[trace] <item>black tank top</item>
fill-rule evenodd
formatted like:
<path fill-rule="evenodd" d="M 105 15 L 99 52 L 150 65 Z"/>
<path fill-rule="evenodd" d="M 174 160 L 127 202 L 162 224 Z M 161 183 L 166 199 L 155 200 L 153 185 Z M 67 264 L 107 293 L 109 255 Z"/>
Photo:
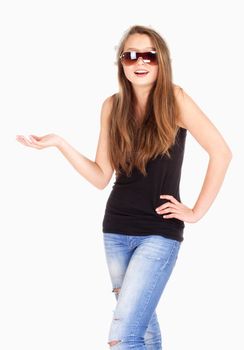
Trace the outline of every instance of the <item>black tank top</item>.
<path fill-rule="evenodd" d="M 170 159 L 165 155 L 158 155 L 155 159 L 151 158 L 146 165 L 147 176 L 146 177 L 140 172 L 138 168 L 134 167 L 132 173 L 128 178 L 124 172 L 116 178 L 107 201 L 102 225 L 104 233 L 117 233 L 129 235 L 159 235 L 180 241 L 183 241 L 184 222 L 175 218 L 163 218 L 163 214 L 157 214 L 155 209 L 169 200 L 161 199 L 159 195 L 166 194 L 172 195 L 180 202 L 180 194 L 179 190 L 182 164 L 184 155 L 185 143 L 187 129 L 179 128 L 176 138 L 175 144 L 169 150 L 171 157 Z"/>

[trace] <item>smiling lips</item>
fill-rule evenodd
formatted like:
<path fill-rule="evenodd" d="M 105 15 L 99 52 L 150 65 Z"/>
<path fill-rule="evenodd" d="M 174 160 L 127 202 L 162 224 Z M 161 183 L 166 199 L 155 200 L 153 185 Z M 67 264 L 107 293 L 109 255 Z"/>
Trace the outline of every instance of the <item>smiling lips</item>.
<path fill-rule="evenodd" d="M 150 72 L 146 70 L 136 70 L 134 73 L 138 76 L 144 76 L 148 74 Z"/>

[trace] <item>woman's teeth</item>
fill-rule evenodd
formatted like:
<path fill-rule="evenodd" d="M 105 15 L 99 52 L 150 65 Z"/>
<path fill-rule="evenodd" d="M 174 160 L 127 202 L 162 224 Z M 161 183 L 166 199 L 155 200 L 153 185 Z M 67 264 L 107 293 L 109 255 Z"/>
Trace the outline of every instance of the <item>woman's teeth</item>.
<path fill-rule="evenodd" d="M 142 70 L 138 70 L 134 72 L 137 76 L 138 75 L 145 76 L 148 72 L 149 71 Z"/>

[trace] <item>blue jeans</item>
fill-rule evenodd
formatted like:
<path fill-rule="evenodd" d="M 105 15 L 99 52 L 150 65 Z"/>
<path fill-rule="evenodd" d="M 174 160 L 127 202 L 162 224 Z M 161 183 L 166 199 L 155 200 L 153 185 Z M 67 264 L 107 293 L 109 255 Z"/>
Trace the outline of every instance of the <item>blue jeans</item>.
<path fill-rule="evenodd" d="M 133 236 L 115 233 L 103 233 L 106 259 L 113 289 L 117 302 L 109 332 L 108 342 L 113 350 L 162 350 L 160 329 L 156 313 L 156 307 L 177 260 L 181 242 L 158 235 Z"/>

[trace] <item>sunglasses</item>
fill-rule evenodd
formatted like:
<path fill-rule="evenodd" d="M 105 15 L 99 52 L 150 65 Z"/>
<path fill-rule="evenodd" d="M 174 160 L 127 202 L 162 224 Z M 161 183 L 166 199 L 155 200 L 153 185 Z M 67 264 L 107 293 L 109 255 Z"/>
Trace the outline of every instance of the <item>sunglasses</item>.
<path fill-rule="evenodd" d="M 124 52 L 120 55 L 120 59 L 122 63 L 123 63 L 127 66 L 130 66 L 136 63 L 139 57 L 143 57 L 142 58 L 145 63 L 149 63 L 151 65 L 157 65 L 157 55 L 156 51 L 142 52 L 131 51 L 129 52 Z"/>

